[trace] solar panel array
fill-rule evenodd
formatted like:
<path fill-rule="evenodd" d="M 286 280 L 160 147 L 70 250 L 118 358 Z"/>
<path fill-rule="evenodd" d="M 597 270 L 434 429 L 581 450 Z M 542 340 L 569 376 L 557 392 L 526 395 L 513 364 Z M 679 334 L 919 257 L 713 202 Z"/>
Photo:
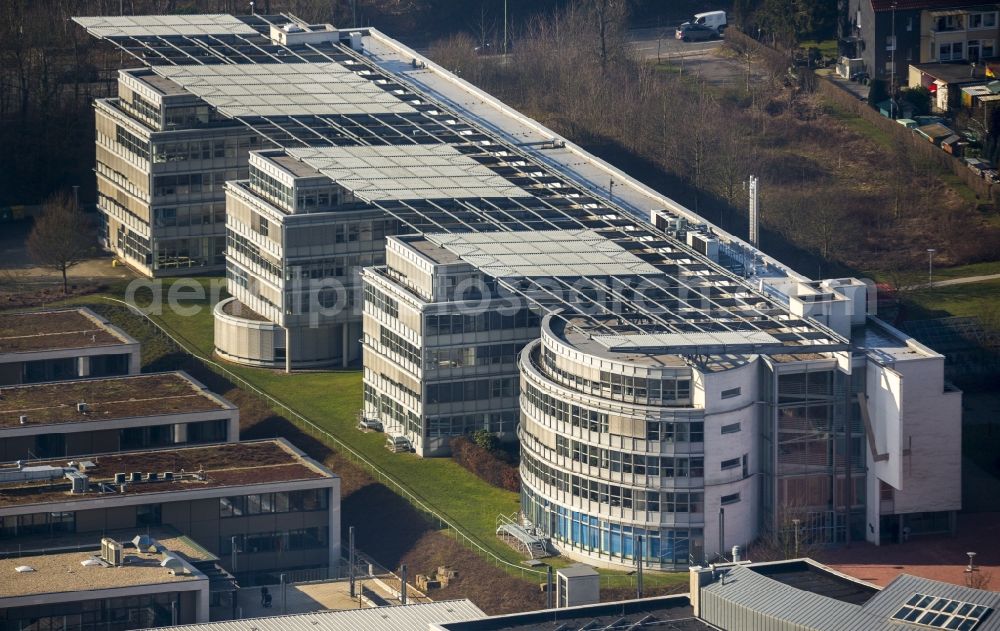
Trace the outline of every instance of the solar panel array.
<path fill-rule="evenodd" d="M 224 115 L 232 118 L 251 117 L 413 113 L 414 108 L 382 89 L 377 85 L 337 62 L 283 64 L 279 63 L 195 66 L 190 65 L 159 67 L 155 69 L 157 73 L 175 82 L 204 100 Z"/>
<path fill-rule="evenodd" d="M 921 594 L 914 594 L 898 611 L 891 616 L 892 620 L 910 623 L 937 629 L 964 631 L 971 631 L 993 610 L 989 607 L 947 598 L 930 596 Z"/>
<path fill-rule="evenodd" d="M 82 18 L 77 21 L 137 57 L 163 76 L 170 77 L 279 146 L 358 190 L 358 196 L 419 233 L 490 233 L 563 230 L 594 231 L 637 260 L 632 267 L 605 267 L 601 277 L 582 275 L 583 265 L 573 277 L 561 275 L 570 267 L 548 259 L 549 276 L 532 275 L 524 264 L 507 260 L 510 275 L 498 280 L 500 287 L 524 296 L 546 311 L 587 309 L 591 326 L 608 335 L 767 332 L 774 344 L 744 344 L 745 352 L 813 352 L 847 349 L 847 342 L 825 327 L 789 314 L 787 309 L 677 240 L 640 221 L 610 199 L 597 197 L 474 121 L 339 42 L 280 46 L 265 36 L 271 25 L 285 25 L 290 19 L 279 16 L 237 17 L 242 25 L 225 34 L 158 34 L 159 24 L 150 18 L 150 31 L 142 33 L 141 18 L 134 18 L 127 31 L 117 33 Z M 431 170 L 419 171 L 414 156 L 426 156 Z M 396 159 L 395 169 L 376 157 Z"/>

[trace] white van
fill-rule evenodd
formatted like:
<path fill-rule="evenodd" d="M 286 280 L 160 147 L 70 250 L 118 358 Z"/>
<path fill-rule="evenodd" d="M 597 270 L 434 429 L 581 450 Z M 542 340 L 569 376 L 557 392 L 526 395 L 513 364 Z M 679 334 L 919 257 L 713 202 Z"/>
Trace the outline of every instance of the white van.
<path fill-rule="evenodd" d="M 692 22 L 701 25 L 711 28 L 721 35 L 727 25 L 726 11 L 719 10 L 708 12 L 700 13 L 693 16 Z"/>

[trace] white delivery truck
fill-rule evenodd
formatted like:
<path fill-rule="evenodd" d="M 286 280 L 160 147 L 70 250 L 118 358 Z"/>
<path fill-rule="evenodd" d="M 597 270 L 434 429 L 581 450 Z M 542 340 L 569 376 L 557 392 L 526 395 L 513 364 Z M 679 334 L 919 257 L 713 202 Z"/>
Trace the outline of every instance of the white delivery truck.
<path fill-rule="evenodd" d="M 722 34 L 727 25 L 726 11 L 719 10 L 695 14 L 690 22 L 714 29 L 717 33 Z"/>

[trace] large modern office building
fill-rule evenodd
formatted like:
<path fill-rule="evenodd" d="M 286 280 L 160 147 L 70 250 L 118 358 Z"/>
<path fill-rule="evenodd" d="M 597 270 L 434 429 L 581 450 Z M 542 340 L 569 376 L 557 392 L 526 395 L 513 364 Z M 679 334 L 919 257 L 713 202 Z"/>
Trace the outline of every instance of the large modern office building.
<path fill-rule="evenodd" d="M 215 109 L 167 78 L 143 68 L 119 71 L 117 97 L 95 100 L 98 209 L 101 219 L 99 237 L 103 246 L 132 268 L 149 277 L 223 271 L 226 245 L 224 182 L 246 178 L 249 150 L 261 148 L 260 137 L 248 128 L 216 113 Z M 94 28 L 109 36 L 129 32 L 109 17 Z"/>
<path fill-rule="evenodd" d="M 232 223 L 226 257 L 235 301 L 217 311 L 217 346 L 223 356 L 246 363 L 290 365 L 356 357 L 350 345 L 364 344 L 365 411 L 410 440 L 422 455 L 444 454 L 449 436 L 480 428 L 520 437 L 523 525 L 567 555 L 595 564 L 630 565 L 638 555 L 651 567 L 669 569 L 718 558 L 732 547 L 770 534 L 819 542 L 892 541 L 903 534 L 951 531 L 960 502 L 961 395 L 943 380 L 943 357 L 875 318 L 870 290 L 854 279 L 810 280 L 712 225 L 372 28 L 345 33 L 279 16 L 191 16 L 163 25 L 154 18 L 126 18 L 109 31 L 99 17 L 77 21 L 142 60 L 152 73 L 201 98 L 218 116 L 236 119 L 282 150 L 255 153 L 248 181 L 228 184 Z M 332 292 L 339 256 L 371 256 L 373 267 L 365 270 L 363 334 L 360 314 L 309 316 L 290 281 L 315 274 L 322 288 L 314 302 L 324 309 L 350 306 L 351 280 Z M 385 220 L 381 234 L 361 239 L 365 223 Z M 377 254 L 380 240 L 392 233 L 385 256 Z"/>

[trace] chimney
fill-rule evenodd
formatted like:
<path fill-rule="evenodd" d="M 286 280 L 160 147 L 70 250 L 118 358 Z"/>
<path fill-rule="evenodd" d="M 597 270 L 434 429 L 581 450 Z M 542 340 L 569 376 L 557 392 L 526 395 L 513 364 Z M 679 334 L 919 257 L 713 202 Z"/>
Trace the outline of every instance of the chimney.
<path fill-rule="evenodd" d="M 704 586 L 712 583 L 713 571 L 711 568 L 706 568 L 698 566 L 691 566 L 689 569 L 689 598 L 693 611 L 693 615 L 697 618 L 701 617 L 700 610 L 700 589 Z"/>

